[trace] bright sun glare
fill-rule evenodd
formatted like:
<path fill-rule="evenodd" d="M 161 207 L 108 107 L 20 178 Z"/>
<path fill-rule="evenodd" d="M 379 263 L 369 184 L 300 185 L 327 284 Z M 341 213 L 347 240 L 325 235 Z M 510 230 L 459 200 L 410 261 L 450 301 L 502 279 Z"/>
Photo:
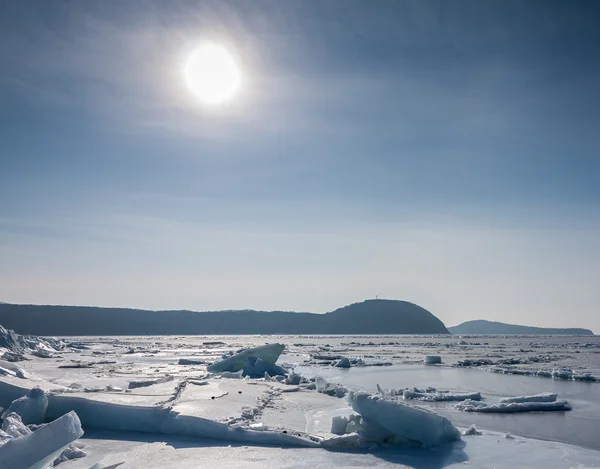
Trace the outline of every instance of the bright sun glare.
<path fill-rule="evenodd" d="M 209 104 L 217 104 L 225 102 L 235 94 L 240 84 L 240 73 L 232 57 L 223 46 L 213 43 L 208 43 L 198 47 L 187 59 L 184 72 L 187 85 L 193 93 L 199 97 L 202 102 Z"/>

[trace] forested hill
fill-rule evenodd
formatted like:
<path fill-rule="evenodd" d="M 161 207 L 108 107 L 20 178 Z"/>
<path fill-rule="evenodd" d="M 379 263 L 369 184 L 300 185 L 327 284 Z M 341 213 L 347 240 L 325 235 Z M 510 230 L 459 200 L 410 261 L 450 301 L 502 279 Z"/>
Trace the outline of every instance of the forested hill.
<path fill-rule="evenodd" d="M 448 330 L 438 318 L 424 308 L 409 302 L 394 300 L 366 300 L 323 314 L 272 311 L 236 310 L 201 312 L 183 310 L 161 311 L 97 307 L 0 304 L 0 324 L 19 333 L 46 336 L 76 335 L 161 335 L 246 334 L 449 334 Z"/>
<path fill-rule="evenodd" d="M 573 328 L 543 328 L 508 324 L 497 322 L 493 322 L 485 320 L 475 320 L 465 322 L 457 326 L 451 327 L 448 330 L 453 334 L 477 334 L 500 335 L 595 335 L 590 329 Z"/>

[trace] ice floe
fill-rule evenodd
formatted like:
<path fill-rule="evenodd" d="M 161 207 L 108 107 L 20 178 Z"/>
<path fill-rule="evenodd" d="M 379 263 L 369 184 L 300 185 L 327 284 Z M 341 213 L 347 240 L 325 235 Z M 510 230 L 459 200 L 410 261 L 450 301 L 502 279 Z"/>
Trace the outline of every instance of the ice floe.
<path fill-rule="evenodd" d="M 427 409 L 412 406 L 387 399 L 383 397 L 364 392 L 349 392 L 348 401 L 355 412 L 361 416 L 360 426 L 358 430 L 358 435 L 366 441 L 372 441 L 380 443 L 397 443 L 416 442 L 427 447 L 432 447 L 460 439 L 460 432 L 447 418 Z"/>
<path fill-rule="evenodd" d="M 270 376 L 281 375 L 285 375 L 286 371 L 281 367 L 275 364 L 286 346 L 279 344 L 268 344 L 263 346 L 246 349 L 215 363 L 208 365 L 207 370 L 212 373 L 231 372 L 236 372 L 243 371 L 243 375 L 253 378 L 263 377 L 266 371 Z"/>
<path fill-rule="evenodd" d="M 455 405 L 455 407 L 460 410 L 468 412 L 495 413 L 511 413 L 534 412 L 563 411 L 569 411 L 573 409 L 567 401 L 541 402 L 520 402 L 504 403 L 490 404 L 479 401 L 466 400 Z"/>

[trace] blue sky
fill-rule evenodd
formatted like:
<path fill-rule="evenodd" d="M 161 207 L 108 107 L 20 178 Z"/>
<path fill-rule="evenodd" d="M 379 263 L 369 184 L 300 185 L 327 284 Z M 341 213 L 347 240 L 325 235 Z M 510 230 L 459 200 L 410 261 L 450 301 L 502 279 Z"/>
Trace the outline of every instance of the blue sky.
<path fill-rule="evenodd" d="M 139 2 L 3 1 L 0 14 L 0 300 L 8 302 L 203 309 L 247 308 L 323 311 L 374 296 L 411 300 L 431 310 L 449 326 L 475 317 L 550 326 L 572 325 L 600 329 L 600 293 L 594 281 L 600 277 L 600 53 L 599 6 L 589 1 L 375 1 Z M 182 74 L 185 58 L 205 39 L 221 43 L 229 49 L 242 71 L 242 89 L 229 104 L 207 109 L 186 89 Z"/>

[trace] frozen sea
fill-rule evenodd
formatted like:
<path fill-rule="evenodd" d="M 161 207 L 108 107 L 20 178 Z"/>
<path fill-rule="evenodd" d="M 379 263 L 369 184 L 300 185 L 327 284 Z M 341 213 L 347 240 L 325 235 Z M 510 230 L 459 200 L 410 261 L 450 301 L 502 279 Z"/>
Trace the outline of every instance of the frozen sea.
<path fill-rule="evenodd" d="M 241 387 L 243 380 L 223 380 L 218 388 L 200 387 L 190 396 L 178 394 L 177 387 L 181 380 L 200 380 L 207 376 L 205 362 L 210 363 L 232 351 L 268 343 L 282 343 L 287 347 L 277 363 L 308 378 L 319 376 L 350 389 L 377 392 L 377 385 L 385 389 L 434 387 L 451 393 L 480 392 L 484 401 L 493 403 L 502 398 L 551 392 L 568 401 L 572 408 L 571 412 L 535 412 L 519 414 L 485 414 L 464 412 L 456 409 L 453 402 L 414 402 L 420 406 L 430 408 L 446 416 L 460 429 L 475 424 L 485 435 L 464 438 L 464 446 L 435 452 L 412 448 L 381 448 L 370 451 L 326 451 L 321 449 L 256 446 L 147 433 L 88 428 L 82 440 L 89 455 L 84 459 L 60 464 L 67 469 L 86 469 L 96 461 L 122 463 L 122 469 L 204 467 L 393 467 L 436 468 L 470 465 L 474 467 L 549 467 L 582 468 L 600 467 L 600 337 L 484 336 L 270 336 L 65 337 L 61 339 L 76 346 L 52 353 L 50 358 L 35 358 L 18 364 L 33 376 L 51 386 L 65 386 L 82 398 L 138 405 L 160 406 L 168 402 L 180 405 L 187 411 L 218 421 L 237 417 L 249 403 L 262 398 Z M 315 434 L 328 434 L 333 416 L 348 413 L 347 401 L 319 394 L 313 397 L 284 392 L 265 403 L 261 411 L 252 417 L 256 425 Z M 160 380 L 166 377 L 170 379 L 123 393 L 109 389 L 126 389 L 131 381 Z M 359 365 L 346 369 L 333 366 L 342 356 Z M 426 365 L 423 361 L 427 354 L 441 357 L 441 365 Z M 178 365 L 180 358 L 195 360 L 198 364 Z M 506 432 L 514 435 L 516 439 L 505 439 Z"/>

